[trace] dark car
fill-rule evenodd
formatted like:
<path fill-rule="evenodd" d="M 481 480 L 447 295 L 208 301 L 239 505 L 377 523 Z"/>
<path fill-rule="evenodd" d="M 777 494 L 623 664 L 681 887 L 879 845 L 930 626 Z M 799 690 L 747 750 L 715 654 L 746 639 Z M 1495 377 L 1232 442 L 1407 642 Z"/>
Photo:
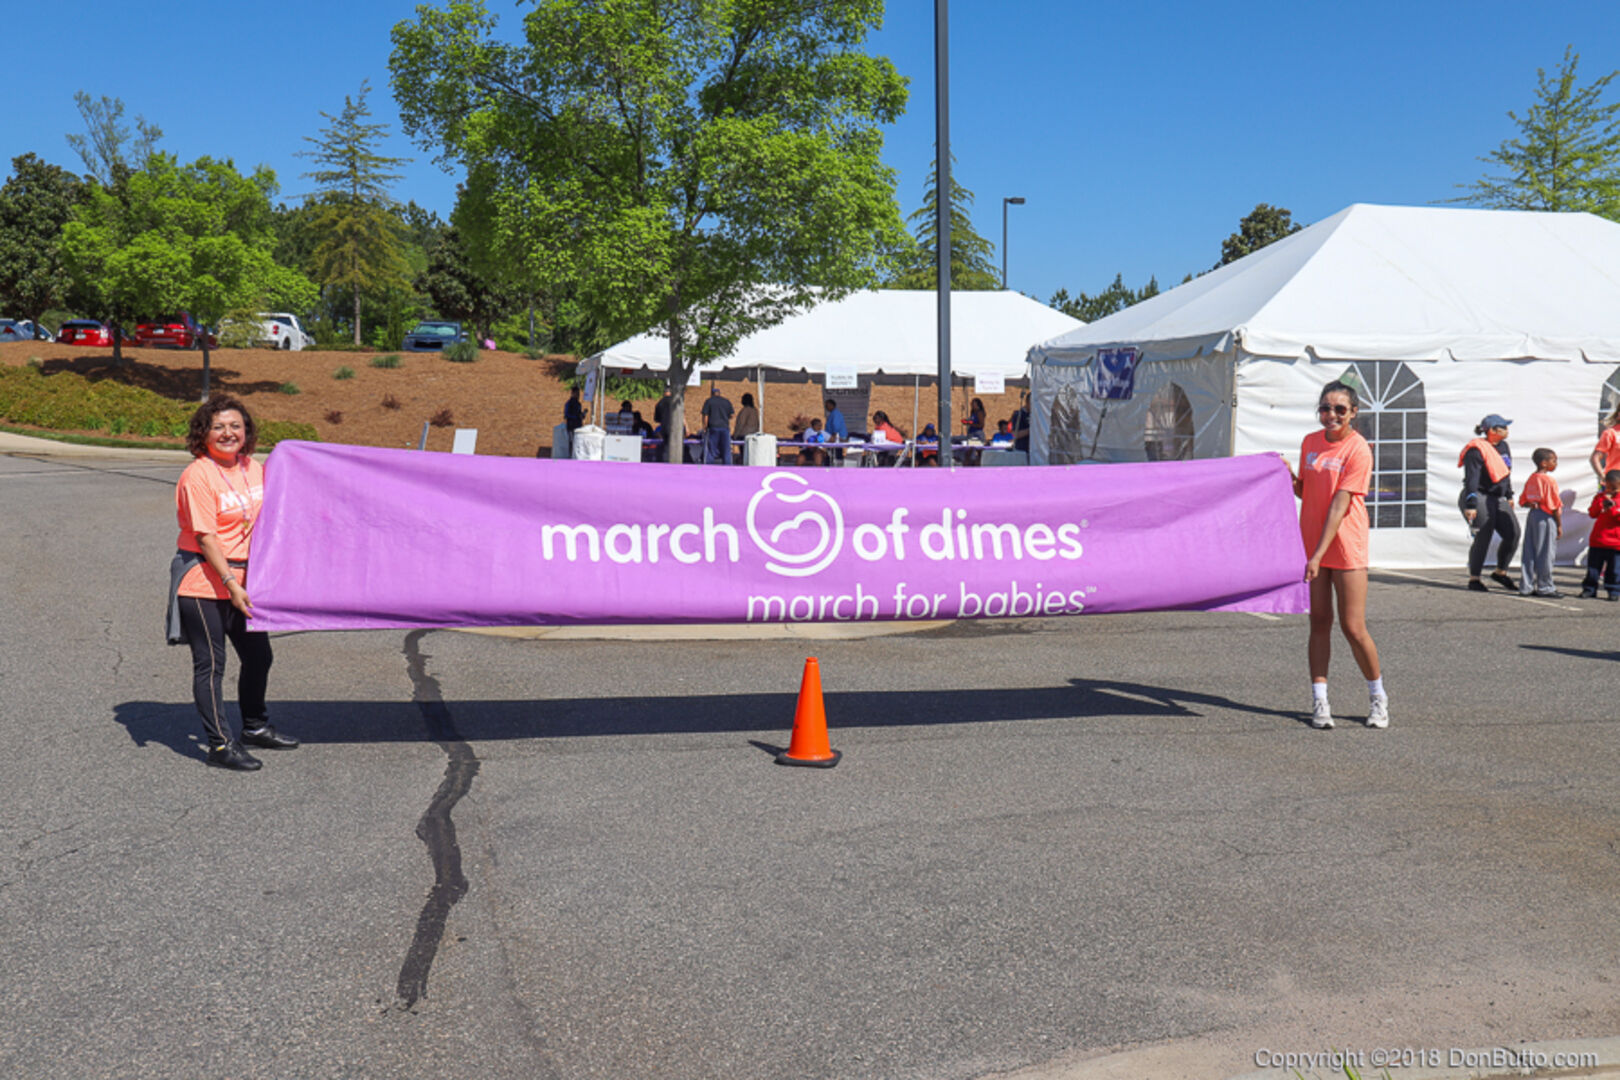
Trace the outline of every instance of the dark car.
<path fill-rule="evenodd" d="M 64 322 L 58 330 L 57 343 L 85 346 L 111 347 L 113 343 L 113 332 L 110 327 L 98 321 L 86 319 L 75 319 Z"/>
<path fill-rule="evenodd" d="M 200 347 L 206 329 L 197 323 L 188 312 L 183 311 L 137 323 L 133 344 L 144 347 L 162 347 L 192 349 Z M 210 346 L 215 343 L 210 336 Z"/>
<path fill-rule="evenodd" d="M 461 323 L 445 321 L 422 321 L 404 338 L 402 350 L 412 352 L 441 351 L 451 345 L 467 340 Z"/>

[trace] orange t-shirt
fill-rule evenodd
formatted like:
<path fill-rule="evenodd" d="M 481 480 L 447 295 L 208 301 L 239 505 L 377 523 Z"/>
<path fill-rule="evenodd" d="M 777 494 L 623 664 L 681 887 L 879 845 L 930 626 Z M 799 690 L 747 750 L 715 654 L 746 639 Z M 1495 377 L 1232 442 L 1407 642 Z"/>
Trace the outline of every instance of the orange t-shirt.
<path fill-rule="evenodd" d="M 1519 500 L 1520 506 L 1537 508 L 1550 515 L 1561 509 L 1563 505 L 1557 484 L 1550 472 L 1539 470 L 1528 479 Z"/>
<path fill-rule="evenodd" d="M 238 465 L 227 469 L 205 454 L 193 461 L 182 474 L 176 489 L 176 507 L 180 532 L 177 544 L 180 550 L 201 553 L 198 534 L 214 534 L 227 560 L 247 561 L 251 533 L 264 499 L 264 475 L 262 465 L 244 456 Z M 226 599 L 229 595 L 217 574 L 205 562 L 188 570 L 178 589 L 179 596 Z M 239 575 L 245 586 L 246 570 Z"/>
<path fill-rule="evenodd" d="M 1620 469 L 1620 425 L 1614 425 L 1603 430 L 1593 452 L 1601 452 L 1605 454 L 1604 470 Z"/>
<path fill-rule="evenodd" d="M 1369 566 L 1368 515 L 1364 501 L 1371 479 L 1372 453 L 1364 437 L 1353 430 L 1341 441 L 1331 443 L 1321 431 L 1312 432 L 1303 439 L 1299 471 L 1302 501 L 1300 524 L 1307 557 L 1314 553 L 1323 531 L 1333 497 L 1341 490 L 1352 493 L 1350 506 L 1322 560 L 1321 567 L 1335 569 L 1363 569 Z"/>

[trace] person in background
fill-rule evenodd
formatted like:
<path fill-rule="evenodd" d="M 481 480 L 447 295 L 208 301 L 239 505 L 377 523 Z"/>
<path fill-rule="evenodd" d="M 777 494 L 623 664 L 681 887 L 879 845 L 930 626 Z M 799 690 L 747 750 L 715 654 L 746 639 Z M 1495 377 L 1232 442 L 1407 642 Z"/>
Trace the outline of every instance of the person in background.
<path fill-rule="evenodd" d="M 1482 592 L 1487 591 L 1481 580 L 1481 573 L 1493 533 L 1500 538 L 1497 554 L 1497 569 L 1489 576 L 1503 587 L 1518 591 L 1519 585 L 1507 574 L 1521 534 L 1512 502 L 1511 451 L 1506 440 L 1510 421 L 1495 413 L 1486 416 L 1475 429 L 1476 437 L 1465 444 L 1457 465 L 1465 471 L 1459 505 L 1474 535 L 1468 559 L 1468 590 Z"/>
<path fill-rule="evenodd" d="M 1527 482 L 1519 500 L 1520 506 L 1530 508 L 1525 528 L 1521 565 L 1520 594 L 1556 598 L 1560 597 L 1553 580 L 1553 569 L 1556 552 L 1556 541 L 1564 537 L 1561 522 L 1562 501 L 1557 483 L 1553 476 L 1558 464 L 1557 454 L 1549 448 L 1538 448 L 1531 455 L 1537 471 Z"/>
<path fill-rule="evenodd" d="M 758 433 L 761 429 L 761 419 L 752 394 L 745 392 L 741 398 L 741 406 L 736 415 L 733 432 L 733 439 L 740 442 L 752 434 Z"/>
<path fill-rule="evenodd" d="M 1590 457 L 1589 462 L 1601 486 L 1604 481 L 1605 475 L 1609 470 L 1620 469 L 1620 400 L 1617 400 L 1615 406 L 1603 420 L 1603 430 Z"/>
<path fill-rule="evenodd" d="M 1620 601 L 1620 534 L 1620 468 L 1608 470 L 1604 476 L 1604 485 L 1589 507 L 1588 513 L 1594 520 L 1589 539 L 1587 572 L 1583 581 L 1581 597 L 1596 598 L 1600 578 L 1606 589 L 1607 601 Z"/>
<path fill-rule="evenodd" d="M 1013 415 L 1010 421 L 1013 437 L 1013 449 L 1020 451 L 1029 452 L 1030 428 L 1030 419 L 1029 396 L 1027 391 L 1022 394 L 1019 407 Z"/>
<path fill-rule="evenodd" d="M 872 424 L 868 436 L 868 442 L 875 446 L 883 447 L 885 451 L 876 455 L 875 463 L 882 465 L 892 465 L 898 462 L 900 449 L 906 441 L 905 436 L 890 421 L 885 411 L 878 410 L 872 414 Z M 892 451 L 887 450 L 887 444 L 891 444 L 896 448 Z"/>
<path fill-rule="evenodd" d="M 620 415 L 625 417 L 625 422 L 627 426 L 633 426 L 635 412 L 633 403 L 630 399 L 626 399 L 621 402 L 619 410 Z"/>
<path fill-rule="evenodd" d="M 828 434 L 823 430 L 823 423 L 821 419 L 815 418 L 810 421 L 808 428 L 801 437 L 803 442 L 818 444 L 827 442 L 829 438 Z"/>
<path fill-rule="evenodd" d="M 1294 476 L 1294 491 L 1302 500 L 1300 524 L 1304 546 L 1309 555 L 1303 576 L 1310 586 L 1310 628 L 1308 652 L 1313 702 L 1310 725 L 1321 730 L 1334 727 L 1327 692 L 1335 601 L 1339 623 L 1368 687 L 1370 702 L 1366 726 L 1383 729 L 1389 725 L 1388 698 L 1382 683 L 1379 654 L 1365 623 L 1369 557 L 1369 521 L 1364 501 L 1372 473 L 1372 450 L 1353 424 L 1360 406 L 1354 388 L 1336 380 L 1323 387 L 1317 413 L 1323 429 L 1307 434 L 1301 446 L 1299 473 Z"/>
<path fill-rule="evenodd" d="M 731 439 L 730 428 L 734 410 L 730 401 L 722 395 L 717 384 L 711 384 L 711 393 L 700 411 L 705 423 L 703 443 L 703 464 L 731 464 Z"/>
<path fill-rule="evenodd" d="M 570 435 L 584 424 L 584 413 L 579 388 L 571 389 L 569 398 L 564 407 L 564 420 Z"/>
<path fill-rule="evenodd" d="M 922 431 L 918 436 L 916 441 L 920 465 L 939 465 L 939 455 L 940 441 L 934 423 L 927 423 Z"/>
<path fill-rule="evenodd" d="M 830 443 L 841 444 L 849 441 L 849 433 L 845 419 L 834 399 L 828 398 L 824 400 L 825 420 L 825 429 Z M 843 461 L 843 448 L 833 448 L 832 458 L 837 461 Z"/>
<path fill-rule="evenodd" d="M 666 386 L 663 394 L 654 407 L 653 424 L 657 427 L 667 427 L 673 402 L 671 390 Z"/>
<path fill-rule="evenodd" d="M 831 441 L 838 442 L 847 441 L 849 434 L 846 421 L 836 403 L 833 399 L 829 398 L 824 401 L 825 417 L 825 429 Z"/>
<path fill-rule="evenodd" d="M 204 728 L 208 765 L 238 771 L 256 771 L 263 764 L 244 749 L 243 744 L 277 750 L 297 748 L 299 741 L 278 731 L 267 722 L 265 696 L 273 656 L 268 634 L 248 628 L 253 606 L 246 588 L 251 540 L 264 500 L 264 470 L 253 457 L 257 429 L 247 408 L 230 395 L 215 395 L 192 414 L 186 443 L 195 460 L 181 474 L 175 494 L 180 536 L 172 566 L 168 641 L 189 644 L 193 662 L 193 698 Z M 228 641 L 239 661 L 237 697 L 242 719 L 240 740 L 234 735 L 224 707 L 223 682 Z"/>
<path fill-rule="evenodd" d="M 964 420 L 967 438 L 977 438 L 981 440 L 985 437 L 985 429 L 987 421 L 987 414 L 981 398 L 974 397 L 972 401 L 969 414 Z"/>
<path fill-rule="evenodd" d="M 1003 447 L 1012 447 L 1014 443 L 1014 438 L 1010 421 L 1001 419 L 998 423 L 997 433 L 990 440 L 992 446 Z"/>

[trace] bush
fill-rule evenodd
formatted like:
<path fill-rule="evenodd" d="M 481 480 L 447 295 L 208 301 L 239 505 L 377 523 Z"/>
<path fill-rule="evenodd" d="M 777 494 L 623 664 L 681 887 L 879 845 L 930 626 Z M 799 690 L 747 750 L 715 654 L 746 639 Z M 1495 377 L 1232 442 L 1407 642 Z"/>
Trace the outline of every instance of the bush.
<path fill-rule="evenodd" d="M 430 418 L 429 423 L 435 427 L 448 427 L 453 425 L 455 421 L 451 410 L 447 408 L 440 410 Z"/>
<path fill-rule="evenodd" d="M 452 344 L 443 350 L 443 355 L 447 361 L 459 363 L 470 363 L 477 360 L 478 349 L 475 343 L 468 341 L 463 341 Z"/>
<path fill-rule="evenodd" d="M 343 419 L 343 413 L 338 410 L 331 410 L 325 413 L 324 418 L 328 423 L 336 425 L 341 424 Z"/>
<path fill-rule="evenodd" d="M 282 393 L 288 395 L 296 395 L 301 392 L 300 388 L 294 383 L 290 381 L 282 384 L 278 389 Z"/>
<path fill-rule="evenodd" d="M 37 367 L 0 367 L 0 419 L 22 425 L 60 431 L 104 431 L 109 433 L 184 439 L 196 404 L 168 399 L 149 390 L 129 386 L 109 378 L 94 380 L 67 371 L 45 376 Z M 259 444 L 267 448 L 284 439 L 316 440 L 312 425 L 279 421 L 259 421 Z"/>
<path fill-rule="evenodd" d="M 353 379 L 355 375 L 354 369 L 347 366 L 341 366 L 334 372 L 333 376 L 334 380 L 340 381 Z"/>
<path fill-rule="evenodd" d="M 390 394 L 384 396 L 380 403 L 381 407 L 386 410 L 397 410 L 401 408 L 401 404 L 394 395 Z"/>
<path fill-rule="evenodd" d="M 401 357 L 397 354 L 390 353 L 372 357 L 370 363 L 373 368 L 391 369 L 396 369 L 400 367 L 402 362 Z"/>

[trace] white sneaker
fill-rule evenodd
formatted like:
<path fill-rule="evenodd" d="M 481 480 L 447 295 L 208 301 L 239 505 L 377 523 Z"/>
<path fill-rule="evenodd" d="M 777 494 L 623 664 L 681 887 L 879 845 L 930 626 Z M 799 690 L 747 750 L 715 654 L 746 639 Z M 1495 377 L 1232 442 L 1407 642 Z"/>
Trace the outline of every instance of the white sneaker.
<path fill-rule="evenodd" d="M 1310 723 L 1312 727 L 1318 729 L 1330 729 L 1334 726 L 1329 704 L 1326 699 L 1318 699 L 1314 701 L 1312 715 Z"/>
<path fill-rule="evenodd" d="M 1368 727 L 1382 729 L 1389 727 L 1388 700 L 1387 695 L 1376 695 L 1371 698 L 1369 712 L 1366 722 Z"/>

